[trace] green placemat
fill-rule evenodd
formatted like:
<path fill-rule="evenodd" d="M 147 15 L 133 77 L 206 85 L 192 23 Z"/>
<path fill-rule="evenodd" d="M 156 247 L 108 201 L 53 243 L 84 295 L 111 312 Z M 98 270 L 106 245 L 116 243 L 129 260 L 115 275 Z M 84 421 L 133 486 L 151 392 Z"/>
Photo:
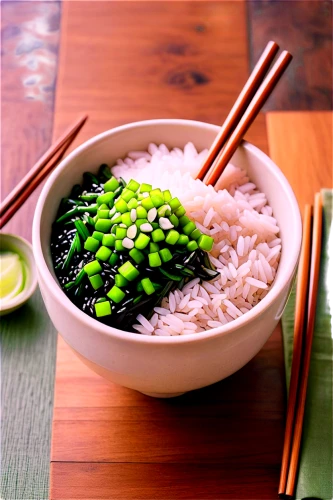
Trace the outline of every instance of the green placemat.
<path fill-rule="evenodd" d="M 332 361 L 333 343 L 332 320 L 333 296 L 333 283 L 332 279 L 333 269 L 333 231 L 332 222 L 333 192 L 329 190 L 322 190 L 323 202 L 323 237 L 319 284 L 314 335 L 308 385 L 298 478 L 296 494 L 296 499 L 315 498 L 332 500 L 333 496 L 332 465 L 332 456 L 333 444 L 332 431 L 333 427 L 332 394 L 333 360 Z M 289 300 L 282 319 L 286 374 L 287 387 L 289 387 L 292 357 L 295 297 L 295 288 Z"/>
<path fill-rule="evenodd" d="M 1 500 L 48 500 L 51 431 L 57 334 L 48 316 L 40 294 L 39 289 L 24 307 L 1 319 L 1 483 Z"/>

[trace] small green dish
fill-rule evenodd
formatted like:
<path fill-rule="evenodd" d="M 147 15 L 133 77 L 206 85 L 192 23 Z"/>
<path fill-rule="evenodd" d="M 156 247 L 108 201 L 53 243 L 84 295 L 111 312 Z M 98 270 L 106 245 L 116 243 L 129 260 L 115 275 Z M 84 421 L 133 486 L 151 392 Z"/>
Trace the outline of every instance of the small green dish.
<path fill-rule="evenodd" d="M 0 233 L 0 252 L 9 251 L 17 253 L 26 265 L 26 270 L 25 283 L 22 291 L 6 303 L 0 303 L 0 316 L 8 314 L 14 311 L 23 305 L 32 295 L 35 291 L 37 286 L 37 273 L 31 244 L 23 238 L 13 235 Z"/>

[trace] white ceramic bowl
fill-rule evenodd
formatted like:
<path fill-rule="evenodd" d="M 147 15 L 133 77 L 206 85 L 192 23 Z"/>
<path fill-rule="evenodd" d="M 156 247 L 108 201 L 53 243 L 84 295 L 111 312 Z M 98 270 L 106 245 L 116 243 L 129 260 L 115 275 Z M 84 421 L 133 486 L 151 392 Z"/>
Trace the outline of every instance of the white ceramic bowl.
<path fill-rule="evenodd" d="M 3 316 L 13 312 L 26 303 L 35 291 L 37 286 L 37 273 L 31 244 L 26 240 L 15 235 L 0 233 L 0 251 L 11 251 L 16 253 L 19 255 L 26 265 L 26 276 L 24 288 L 20 293 L 4 304 L 0 304 L 0 315 Z"/>
<path fill-rule="evenodd" d="M 246 170 L 251 178 L 267 196 L 281 229 L 282 255 L 275 281 L 270 291 L 264 299 L 245 315 L 222 327 L 193 335 L 164 337 L 139 335 L 106 326 L 93 319 L 74 306 L 62 291 L 53 272 L 50 250 L 50 232 L 61 198 L 68 195 L 73 184 L 81 182 L 83 171 L 96 171 L 101 163 L 112 165 L 117 158 L 126 156 L 127 151 L 145 149 L 150 142 L 164 143 L 168 146 L 182 148 L 191 140 L 199 150 L 209 147 L 219 130 L 217 126 L 199 122 L 173 119 L 175 120 L 153 120 L 133 123 L 107 131 L 91 139 L 79 147 L 63 160 L 47 181 L 40 196 L 36 210 L 33 227 L 33 245 L 40 287 L 48 312 L 54 324 L 65 340 L 85 363 L 98 373 L 113 382 L 157 397 L 169 397 L 212 384 L 230 375 L 242 367 L 255 356 L 270 336 L 281 316 L 285 306 L 296 270 L 301 242 L 301 221 L 298 205 L 290 185 L 278 167 L 261 151 L 247 142 L 238 149 L 233 158 L 233 164 Z"/>

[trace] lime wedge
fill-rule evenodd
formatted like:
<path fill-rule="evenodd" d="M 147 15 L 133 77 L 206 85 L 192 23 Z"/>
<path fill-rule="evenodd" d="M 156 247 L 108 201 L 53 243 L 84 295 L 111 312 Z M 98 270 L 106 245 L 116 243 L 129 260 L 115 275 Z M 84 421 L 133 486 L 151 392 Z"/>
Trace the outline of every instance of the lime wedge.
<path fill-rule="evenodd" d="M 20 258 L 16 253 L 12 252 L 5 252 L 0 254 L 0 299 L 2 303 L 7 302 L 20 293 L 23 287 L 24 283 L 24 275 L 22 265 Z"/>

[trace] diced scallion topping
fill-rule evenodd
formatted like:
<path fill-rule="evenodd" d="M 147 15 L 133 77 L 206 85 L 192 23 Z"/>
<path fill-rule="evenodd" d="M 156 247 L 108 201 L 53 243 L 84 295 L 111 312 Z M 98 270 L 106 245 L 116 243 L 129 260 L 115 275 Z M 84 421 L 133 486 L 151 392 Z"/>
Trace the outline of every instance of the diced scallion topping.
<path fill-rule="evenodd" d="M 108 301 L 102 301 L 104 302 L 95 303 L 95 312 L 97 317 L 101 317 L 110 315 L 111 313 L 111 303 Z"/>

